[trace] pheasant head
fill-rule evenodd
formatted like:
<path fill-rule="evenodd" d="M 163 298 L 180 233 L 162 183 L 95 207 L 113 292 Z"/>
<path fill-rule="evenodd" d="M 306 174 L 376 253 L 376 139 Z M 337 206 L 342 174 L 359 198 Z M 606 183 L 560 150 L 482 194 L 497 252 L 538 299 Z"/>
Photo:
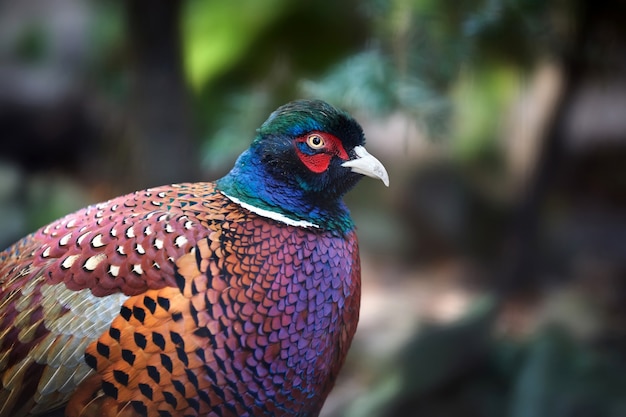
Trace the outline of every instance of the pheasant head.
<path fill-rule="evenodd" d="M 365 138 L 361 127 L 350 115 L 320 100 L 299 100 L 287 104 L 275 110 L 258 130 L 257 135 L 249 149 L 242 154 L 229 174 L 217 182 L 218 188 L 231 198 L 255 208 L 274 213 L 287 221 L 327 228 L 345 232 L 353 226 L 341 197 L 354 186 L 364 175 L 379 179 L 388 185 L 388 175 L 383 165 L 374 157 L 367 152 L 364 146 Z"/>

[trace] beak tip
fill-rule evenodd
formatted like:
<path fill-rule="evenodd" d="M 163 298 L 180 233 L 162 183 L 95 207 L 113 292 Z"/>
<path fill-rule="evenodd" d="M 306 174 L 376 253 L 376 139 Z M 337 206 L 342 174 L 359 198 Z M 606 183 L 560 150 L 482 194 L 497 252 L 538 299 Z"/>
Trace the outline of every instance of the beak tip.
<path fill-rule="evenodd" d="M 362 145 L 355 148 L 355 153 L 357 154 L 357 158 L 345 162 L 341 165 L 347 168 L 351 168 L 353 172 L 356 172 L 382 181 L 385 186 L 389 187 L 389 179 L 387 171 L 381 162 L 366 151 Z"/>
<path fill-rule="evenodd" d="M 378 165 L 376 165 L 372 171 L 373 175 L 369 175 L 373 178 L 381 180 L 386 187 L 389 187 L 389 179 L 388 174 L 386 170 L 382 164 Z"/>
<path fill-rule="evenodd" d="M 374 172 L 375 176 L 381 180 L 386 187 L 389 187 L 389 179 L 388 174 L 383 165 L 381 164 L 376 166 L 375 167 Z"/>

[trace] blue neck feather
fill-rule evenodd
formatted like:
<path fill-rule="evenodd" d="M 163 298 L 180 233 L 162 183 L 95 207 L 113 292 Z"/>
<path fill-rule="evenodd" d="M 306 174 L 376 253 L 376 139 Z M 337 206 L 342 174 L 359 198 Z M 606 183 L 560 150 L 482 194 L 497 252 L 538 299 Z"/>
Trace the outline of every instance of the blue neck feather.
<path fill-rule="evenodd" d="M 217 181 L 217 188 L 226 194 L 253 206 L 278 213 L 296 221 L 304 220 L 318 225 L 321 230 L 327 230 L 345 234 L 353 229 L 354 225 L 347 208 L 340 197 L 330 198 L 322 194 L 311 191 L 308 185 L 291 172 L 284 172 L 280 179 L 276 178 L 262 161 L 260 147 L 256 140 L 251 147 L 240 155 L 231 171 L 225 176 Z"/>

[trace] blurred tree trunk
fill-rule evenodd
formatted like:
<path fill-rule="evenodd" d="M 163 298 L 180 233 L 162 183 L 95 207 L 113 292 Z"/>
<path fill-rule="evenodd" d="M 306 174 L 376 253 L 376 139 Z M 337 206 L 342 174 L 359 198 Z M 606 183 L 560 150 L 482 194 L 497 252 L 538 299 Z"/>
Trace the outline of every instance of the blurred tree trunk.
<path fill-rule="evenodd" d="M 183 71 L 180 23 L 183 0 L 154 0 L 150 2 L 135 0 L 128 0 L 126 4 L 127 26 L 130 45 L 132 78 L 131 97 L 131 134 L 133 146 L 130 171 L 134 188 L 140 188 L 177 182 L 197 180 L 198 160 L 191 125 L 191 108 Z"/>
<path fill-rule="evenodd" d="M 551 120 L 545 131 L 539 156 L 534 173 L 523 196 L 510 231 L 508 252 L 504 259 L 500 289 L 505 296 L 515 296 L 534 292 L 542 283 L 538 281 L 537 269 L 541 254 L 541 223 L 548 196 L 558 186 L 555 181 L 565 168 L 565 162 L 569 158 L 568 149 L 572 147 L 573 137 L 582 135 L 575 130 L 576 107 L 589 102 L 589 96 L 585 94 L 590 86 L 598 85 L 606 89 L 608 85 L 616 88 L 625 85 L 626 79 L 623 75 L 626 70 L 623 52 L 626 48 L 626 28 L 620 18 L 626 10 L 626 2 L 619 0 L 596 2 L 592 0 L 579 0 L 573 10 L 576 15 L 570 16 L 573 26 L 572 41 L 563 47 L 561 59 L 564 80 L 561 94 L 556 103 Z M 593 123 L 583 139 L 589 143 L 603 137 L 602 121 Z"/>

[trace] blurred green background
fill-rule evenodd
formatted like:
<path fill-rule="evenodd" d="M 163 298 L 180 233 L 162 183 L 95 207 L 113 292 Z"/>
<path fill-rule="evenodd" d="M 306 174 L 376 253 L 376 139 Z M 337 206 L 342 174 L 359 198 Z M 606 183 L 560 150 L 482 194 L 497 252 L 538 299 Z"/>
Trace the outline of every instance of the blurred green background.
<path fill-rule="evenodd" d="M 345 367 L 323 410 L 323 416 L 372 417 L 391 416 L 450 417 L 626 417 L 626 33 L 624 1 L 558 0 L 435 0 L 257 1 L 20 0 L 0 2 L 0 243 L 3 247 L 50 221 L 83 206 L 141 188 L 175 182 L 212 180 L 224 174 L 251 140 L 256 129 L 275 107 L 298 97 L 322 98 L 351 112 L 363 124 L 369 149 L 389 168 L 391 187 L 366 179 L 346 198 L 357 224 L 362 249 L 363 295 L 360 325 Z"/>

